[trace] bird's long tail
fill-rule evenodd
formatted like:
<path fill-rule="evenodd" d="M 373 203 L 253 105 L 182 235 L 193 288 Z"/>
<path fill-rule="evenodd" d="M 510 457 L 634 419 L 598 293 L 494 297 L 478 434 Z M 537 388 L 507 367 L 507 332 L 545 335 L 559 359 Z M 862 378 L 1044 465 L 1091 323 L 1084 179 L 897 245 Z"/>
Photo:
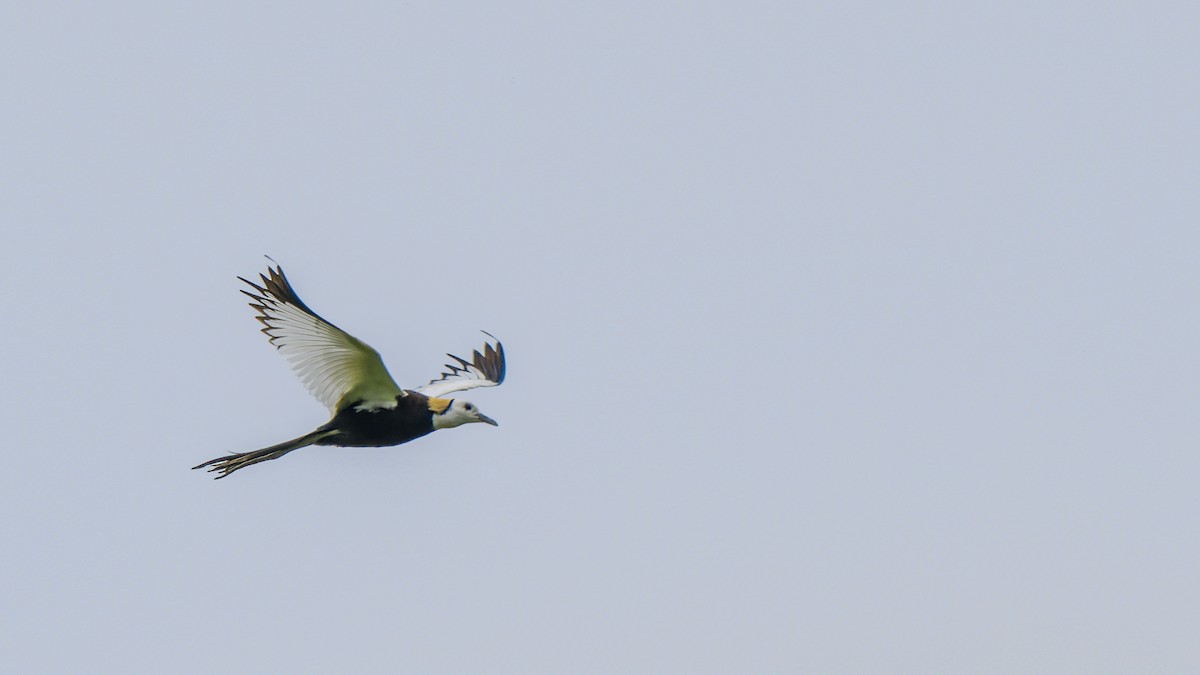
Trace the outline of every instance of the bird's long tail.
<path fill-rule="evenodd" d="M 326 437 L 336 434 L 335 430 L 319 429 L 308 434 L 282 443 L 258 450 L 242 453 L 235 453 L 213 459 L 191 468 L 196 469 L 208 467 L 208 471 L 220 473 L 215 479 L 222 478 L 240 469 L 265 461 L 277 459 L 294 450 L 311 445 Z"/>

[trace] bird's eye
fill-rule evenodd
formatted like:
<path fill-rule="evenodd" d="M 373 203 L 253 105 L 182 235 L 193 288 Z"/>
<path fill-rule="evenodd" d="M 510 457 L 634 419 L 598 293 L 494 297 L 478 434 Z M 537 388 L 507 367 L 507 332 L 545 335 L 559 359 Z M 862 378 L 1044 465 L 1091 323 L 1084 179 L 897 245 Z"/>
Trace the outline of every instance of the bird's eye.
<path fill-rule="evenodd" d="M 469 403 L 464 406 L 467 411 L 473 411 L 474 409 L 474 405 Z"/>

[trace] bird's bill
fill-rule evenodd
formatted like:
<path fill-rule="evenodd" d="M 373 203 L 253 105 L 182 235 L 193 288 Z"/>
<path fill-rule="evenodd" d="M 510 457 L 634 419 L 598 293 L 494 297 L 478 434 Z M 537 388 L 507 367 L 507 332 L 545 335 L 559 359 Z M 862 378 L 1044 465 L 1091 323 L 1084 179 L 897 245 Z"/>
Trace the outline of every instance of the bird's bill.
<path fill-rule="evenodd" d="M 498 426 L 498 423 L 494 420 L 487 416 L 482 414 L 478 414 L 478 421 L 489 424 L 493 426 Z"/>

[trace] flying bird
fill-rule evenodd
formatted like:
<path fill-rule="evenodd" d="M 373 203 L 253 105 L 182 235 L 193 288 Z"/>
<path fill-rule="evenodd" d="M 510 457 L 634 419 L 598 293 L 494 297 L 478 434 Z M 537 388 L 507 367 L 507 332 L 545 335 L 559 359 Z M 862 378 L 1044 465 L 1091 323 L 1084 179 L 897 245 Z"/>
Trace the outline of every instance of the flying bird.
<path fill-rule="evenodd" d="M 401 389 L 391 377 L 377 351 L 314 313 L 297 295 L 279 265 L 260 275 L 261 285 L 238 276 L 251 290 L 242 289 L 270 341 L 285 357 L 310 392 L 333 412 L 330 421 L 304 436 L 255 451 L 225 455 L 193 467 L 219 473 L 218 479 L 251 465 L 279 458 L 294 450 L 312 445 L 352 447 L 375 447 L 399 445 L 439 430 L 476 422 L 499 426 L 470 402 L 444 396 L 451 393 L 502 384 L 507 366 L 502 345 L 493 335 L 485 333 L 495 344 L 485 343 L 483 351 L 475 350 L 471 362 L 448 353 L 454 363 L 446 364 L 446 371 L 428 384 L 412 389 Z"/>

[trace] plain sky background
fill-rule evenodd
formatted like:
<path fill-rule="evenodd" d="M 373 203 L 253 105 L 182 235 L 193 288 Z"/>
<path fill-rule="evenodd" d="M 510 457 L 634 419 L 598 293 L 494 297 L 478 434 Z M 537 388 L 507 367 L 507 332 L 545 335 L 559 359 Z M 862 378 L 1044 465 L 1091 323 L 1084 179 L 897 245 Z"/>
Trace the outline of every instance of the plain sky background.
<path fill-rule="evenodd" d="M 4 444 L 0 474 L 0 671 L 15 673 L 1180 673 L 1200 670 L 1198 502 L 1200 76 L 1195 3 L 1014 2 L 1010 3 L 4 3 L 0 10 L 0 282 Z M 214 482 L 192 464 L 301 435 L 328 419 L 262 337 L 234 277 L 263 271 L 273 255 L 314 310 L 376 347 L 404 387 L 436 377 L 447 350 L 465 355 L 491 330 L 509 350 L 509 382 L 468 396 L 501 426 L 469 425 L 390 449 L 310 448 Z"/>

